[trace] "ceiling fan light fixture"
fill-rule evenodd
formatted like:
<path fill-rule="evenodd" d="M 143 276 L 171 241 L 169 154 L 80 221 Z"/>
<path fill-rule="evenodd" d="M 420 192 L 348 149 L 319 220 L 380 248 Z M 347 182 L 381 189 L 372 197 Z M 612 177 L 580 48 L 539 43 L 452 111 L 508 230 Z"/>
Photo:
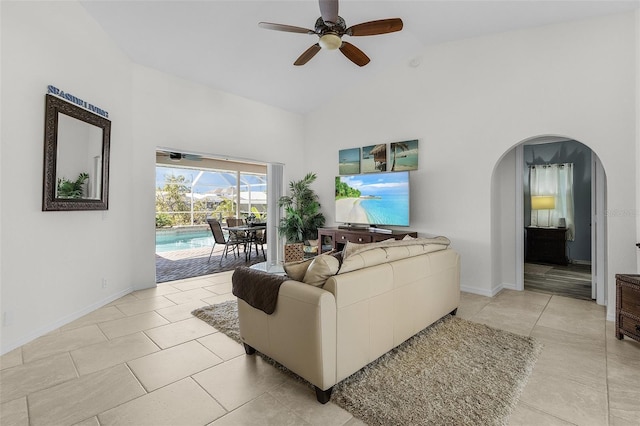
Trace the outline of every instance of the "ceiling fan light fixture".
<path fill-rule="evenodd" d="M 319 44 L 323 49 L 330 50 L 335 50 L 341 47 L 342 43 L 341 38 L 336 34 L 332 33 L 328 33 L 321 36 L 319 40 Z"/>

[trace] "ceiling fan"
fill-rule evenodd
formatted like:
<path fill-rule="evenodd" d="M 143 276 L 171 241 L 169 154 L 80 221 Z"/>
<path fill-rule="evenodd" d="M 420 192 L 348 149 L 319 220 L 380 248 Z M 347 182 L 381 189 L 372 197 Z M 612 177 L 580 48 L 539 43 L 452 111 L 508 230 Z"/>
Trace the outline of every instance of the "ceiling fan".
<path fill-rule="evenodd" d="M 304 65 L 322 49 L 333 50 L 338 49 L 352 62 L 361 67 L 369 63 L 370 59 L 365 53 L 351 43 L 342 40 L 342 35 L 355 36 L 365 36 L 391 33 L 402 30 L 404 24 L 400 18 L 394 18 L 370 21 L 347 27 L 343 18 L 338 15 L 338 0 L 319 0 L 319 4 L 321 16 L 317 19 L 314 30 L 288 25 L 265 22 L 259 22 L 259 27 L 266 29 L 288 32 L 308 34 L 314 34 L 319 37 L 319 41 L 310 47 L 297 58 L 293 65 L 299 66 Z"/>
<path fill-rule="evenodd" d="M 202 160 L 202 156 L 194 154 L 189 154 L 177 152 L 162 151 L 158 151 L 156 155 L 161 156 L 168 157 L 170 161 L 178 162 L 184 159 L 185 160 L 194 161 L 198 161 Z"/>

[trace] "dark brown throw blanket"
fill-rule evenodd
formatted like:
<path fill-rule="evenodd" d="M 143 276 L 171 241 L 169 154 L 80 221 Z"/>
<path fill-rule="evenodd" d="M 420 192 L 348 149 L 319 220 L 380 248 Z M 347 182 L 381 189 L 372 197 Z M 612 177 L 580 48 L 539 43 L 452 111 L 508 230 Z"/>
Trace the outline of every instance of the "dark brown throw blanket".
<path fill-rule="evenodd" d="M 243 300 L 253 307 L 261 310 L 267 314 L 271 314 L 275 311 L 280 285 L 289 278 L 285 276 L 276 275 L 243 266 L 236 268 L 232 276 L 232 294 Z"/>

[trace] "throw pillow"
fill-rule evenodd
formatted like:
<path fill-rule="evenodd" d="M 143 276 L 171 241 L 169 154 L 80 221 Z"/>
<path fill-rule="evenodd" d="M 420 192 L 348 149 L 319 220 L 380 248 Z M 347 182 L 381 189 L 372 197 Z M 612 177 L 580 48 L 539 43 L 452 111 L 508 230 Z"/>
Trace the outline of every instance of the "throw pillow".
<path fill-rule="evenodd" d="M 284 263 L 283 267 L 288 277 L 293 280 L 302 282 L 306 272 L 313 259 L 309 259 L 301 261 Z"/>
<path fill-rule="evenodd" d="M 337 258 L 330 254 L 322 254 L 314 258 L 305 273 L 303 282 L 318 287 L 322 287 L 328 278 L 336 274 L 340 266 L 340 264 Z"/>
<path fill-rule="evenodd" d="M 363 247 L 365 246 L 365 244 L 353 243 L 349 241 L 347 241 L 342 251 L 342 256 L 344 261 L 345 260 L 352 254 L 358 251 Z"/>

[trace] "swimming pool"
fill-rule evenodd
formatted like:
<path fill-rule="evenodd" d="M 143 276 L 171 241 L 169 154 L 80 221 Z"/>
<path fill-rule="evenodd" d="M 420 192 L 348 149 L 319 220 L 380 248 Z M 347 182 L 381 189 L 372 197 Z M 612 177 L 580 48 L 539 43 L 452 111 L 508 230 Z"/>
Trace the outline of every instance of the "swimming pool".
<path fill-rule="evenodd" d="M 156 253 L 160 253 L 164 252 L 193 249 L 205 247 L 212 247 L 214 243 L 210 230 L 203 228 L 196 229 L 162 230 L 156 230 Z"/>

